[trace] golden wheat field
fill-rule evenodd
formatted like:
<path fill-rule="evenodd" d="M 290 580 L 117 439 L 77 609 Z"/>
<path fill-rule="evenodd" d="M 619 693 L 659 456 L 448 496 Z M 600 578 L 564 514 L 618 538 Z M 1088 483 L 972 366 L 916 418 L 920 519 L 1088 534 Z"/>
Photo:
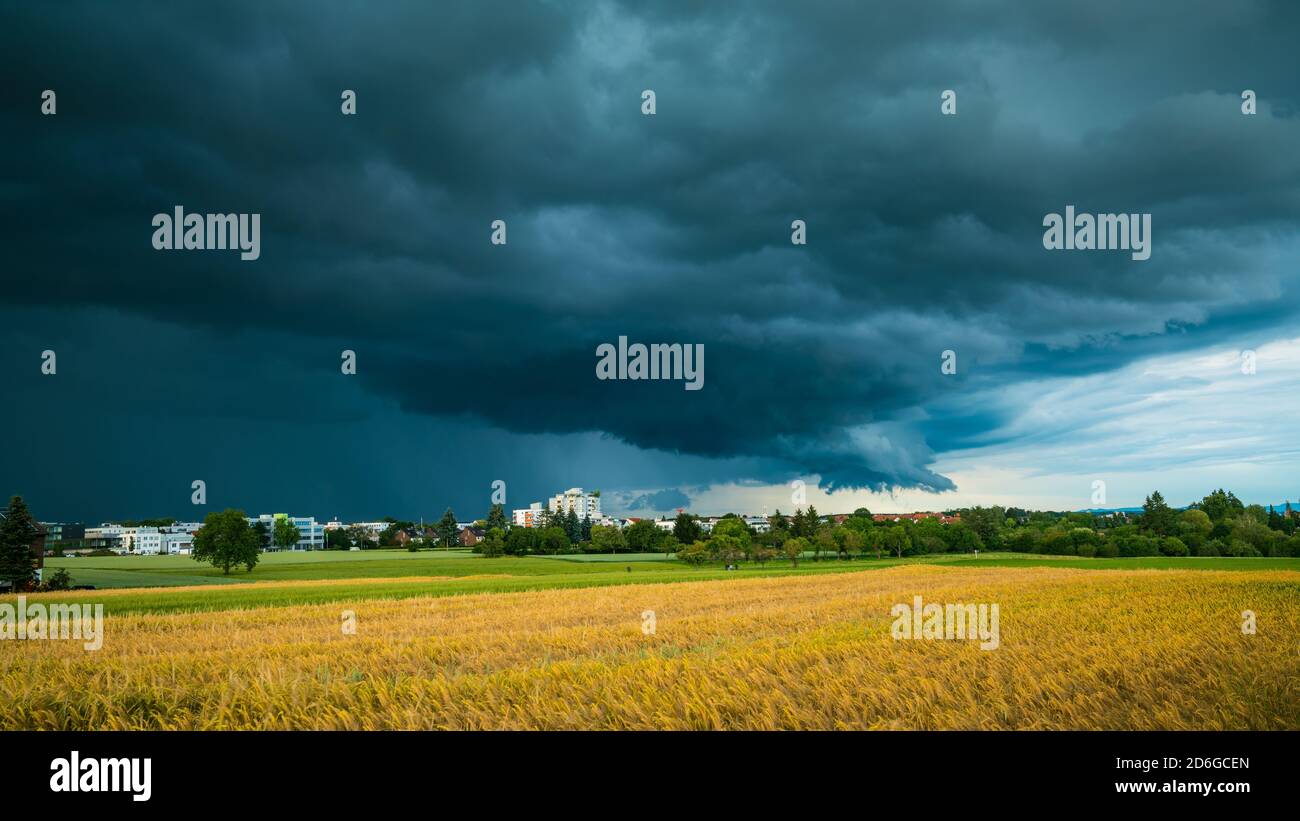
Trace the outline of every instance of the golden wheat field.
<path fill-rule="evenodd" d="M 1100 571 L 1046 568 L 956 568 L 919 565 L 841 574 L 454 596 L 167 615 L 115 615 L 107 608 L 103 649 L 86 653 L 77 641 L 0 642 L 0 726 L 5 729 L 660 728 L 1173 729 L 1300 728 L 1300 574 L 1292 572 Z M 931 602 L 998 603 L 1001 646 L 985 651 L 972 641 L 895 641 L 890 608 L 919 594 Z M 1257 634 L 1242 634 L 1242 611 L 1257 614 Z M 342 610 L 355 611 L 356 634 L 342 631 Z M 643 611 L 654 611 L 654 634 L 643 632 Z"/>

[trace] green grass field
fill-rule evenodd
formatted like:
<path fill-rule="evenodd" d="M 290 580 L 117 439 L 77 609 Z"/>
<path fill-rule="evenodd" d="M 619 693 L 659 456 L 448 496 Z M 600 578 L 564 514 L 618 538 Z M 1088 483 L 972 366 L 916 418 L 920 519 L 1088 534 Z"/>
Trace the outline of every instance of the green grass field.
<path fill-rule="evenodd" d="M 1300 559 L 1170 558 L 1096 559 L 1018 554 L 943 554 L 921 557 L 814 561 L 806 557 L 796 569 L 785 559 L 760 566 L 743 562 L 735 572 L 716 565 L 693 567 L 660 554 L 582 555 L 487 559 L 467 551 L 424 553 L 394 550 L 357 552 L 268 553 L 251 573 L 237 570 L 228 575 L 183 556 L 139 556 L 47 559 L 46 568 L 66 567 L 76 584 L 93 584 L 98 590 L 46 595 L 71 597 L 80 602 L 101 602 L 112 613 L 151 613 L 254 608 L 351 600 L 460 595 L 464 594 L 795 575 L 817 575 L 921 563 L 989 567 L 1066 567 L 1102 571 L 1110 569 L 1300 570 Z"/>
<path fill-rule="evenodd" d="M 477 575 L 542 576 L 618 572 L 681 572 L 692 576 L 702 572 L 664 554 L 580 554 L 486 559 L 469 551 L 410 552 L 405 550 L 278 552 L 264 554 L 252 573 L 236 568 L 229 575 L 185 556 L 138 556 L 46 558 L 47 569 L 67 568 L 75 584 L 104 588 L 184 586 L 275 581 L 390 578 L 442 576 L 460 577 Z M 1086 569 L 1206 569 L 1225 570 L 1300 569 L 1300 558 L 1181 558 L 1159 557 L 1108 559 L 987 552 L 977 557 L 967 554 L 941 554 L 903 558 L 839 560 L 827 557 L 816 563 L 809 554 L 801 561 L 801 570 L 829 565 L 841 568 L 887 566 L 910 563 L 961 563 L 966 565 L 1023 567 L 1032 566 L 1075 567 Z M 792 571 L 787 560 L 775 560 L 762 567 L 742 562 L 737 573 Z"/>

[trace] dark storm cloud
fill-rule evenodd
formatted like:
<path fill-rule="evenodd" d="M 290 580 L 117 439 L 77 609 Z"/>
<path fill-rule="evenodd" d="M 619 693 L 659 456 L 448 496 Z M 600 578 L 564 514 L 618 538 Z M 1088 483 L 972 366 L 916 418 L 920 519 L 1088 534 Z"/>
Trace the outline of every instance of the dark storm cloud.
<path fill-rule="evenodd" d="M 5 15 L 4 180 L 7 305 L 95 307 L 218 335 L 270 333 L 321 355 L 299 367 L 315 373 L 335 368 L 339 348 L 357 349 L 362 388 L 413 413 L 480 420 L 518 434 L 604 433 L 645 450 L 744 461 L 743 481 L 817 474 L 828 487 L 953 486 L 929 467 L 933 454 L 998 427 L 999 411 L 961 408 L 953 392 L 1018 377 L 1112 369 L 1136 356 L 1269 317 L 1289 322 L 1296 302 L 1295 228 L 1300 212 L 1300 98 L 1293 56 L 1299 11 L 1287 3 L 1134 8 L 1129 4 L 926 4 L 924 11 L 851 4 L 654 5 L 508 3 L 388 5 L 364 12 L 349 4 L 250 4 L 234 9 L 84 4 L 10 7 Z M 234 254 L 153 252 L 149 217 L 178 203 L 190 210 L 261 212 L 263 259 L 245 264 Z M 1082 211 L 1153 212 L 1153 258 L 1043 251 L 1041 218 L 1072 203 Z M 617 339 L 705 345 L 705 390 L 687 393 L 679 384 L 596 381 L 594 348 Z M 306 422 L 333 419 L 338 407 L 299 402 L 281 410 Z M 59 115 L 42 119 L 36 104 L 41 88 L 59 91 Z M 1260 94 L 1260 114 L 1243 118 L 1238 93 L 1249 86 Z M 809 245 L 791 247 L 788 228 L 795 217 L 808 221 Z M 939 91 L 958 90 L 958 117 L 939 116 Z M 508 220 L 509 246 L 490 246 L 488 224 Z M 339 115 L 341 89 L 358 91 L 358 117 Z M 958 351 L 959 376 L 939 375 L 942 350 Z M 640 116 L 641 89 L 658 92 L 657 116 Z"/>

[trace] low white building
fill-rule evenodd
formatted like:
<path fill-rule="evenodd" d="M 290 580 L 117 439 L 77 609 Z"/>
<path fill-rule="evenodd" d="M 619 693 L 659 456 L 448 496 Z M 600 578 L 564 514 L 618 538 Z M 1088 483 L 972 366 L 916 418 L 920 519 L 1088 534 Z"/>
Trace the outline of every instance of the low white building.
<path fill-rule="evenodd" d="M 123 552 L 145 555 L 186 552 L 192 547 L 192 537 L 202 526 L 202 522 L 177 522 L 163 527 L 144 526 L 130 527 L 105 523 L 98 527 L 86 528 L 85 535 L 86 542 L 101 541 L 105 547 Z"/>
<path fill-rule="evenodd" d="M 98 527 L 86 527 L 85 538 L 88 543 L 95 541 L 102 543 L 102 546 L 111 549 L 121 549 L 121 538 L 125 529 L 120 525 L 105 523 Z"/>
<path fill-rule="evenodd" d="M 193 549 L 193 541 L 194 537 L 192 533 L 178 532 L 163 534 L 162 547 L 164 553 L 176 555 L 187 555 L 191 553 Z"/>
<path fill-rule="evenodd" d="M 125 529 L 122 536 L 122 546 L 129 552 L 145 555 L 156 555 L 162 552 L 162 539 L 163 535 L 157 527 L 138 527 Z"/>
<path fill-rule="evenodd" d="M 175 532 L 138 532 L 135 537 L 134 544 L 134 552 L 141 555 L 166 555 L 187 554 L 191 552 L 193 547 L 193 534 L 182 531 Z"/>

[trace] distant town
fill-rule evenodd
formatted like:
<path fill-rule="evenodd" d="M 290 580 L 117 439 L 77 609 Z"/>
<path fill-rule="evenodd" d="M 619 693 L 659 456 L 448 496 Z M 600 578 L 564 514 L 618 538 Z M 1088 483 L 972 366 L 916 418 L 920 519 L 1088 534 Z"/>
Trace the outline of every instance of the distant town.
<path fill-rule="evenodd" d="M 264 534 L 264 551 L 343 549 L 358 550 L 381 547 L 408 547 L 415 544 L 448 548 L 473 548 L 485 539 L 493 523 L 489 519 L 455 520 L 455 539 L 448 544 L 445 523 L 406 522 L 390 517 L 375 521 L 343 522 L 336 518 L 322 523 L 313 516 L 263 513 L 246 521 Z M 188 555 L 193 549 L 194 536 L 204 522 L 163 519 L 109 521 L 93 527 L 83 523 L 43 522 L 45 551 L 70 555 L 106 550 L 122 554 L 145 555 Z M 627 529 L 640 522 L 649 522 L 663 532 L 673 532 L 678 517 L 653 518 L 609 515 L 602 512 L 600 491 L 570 488 L 525 508 L 513 509 L 506 526 L 538 530 L 573 518 L 588 536 L 592 527 Z M 724 519 L 740 519 L 753 533 L 762 534 L 771 530 L 771 516 L 728 514 L 724 516 L 691 516 L 703 534 L 710 534 L 716 524 Z M 959 512 L 919 512 L 872 515 L 876 522 L 931 519 L 946 524 L 961 521 Z M 273 539 L 277 520 L 293 526 L 299 537 L 290 545 L 277 545 Z M 824 522 L 840 523 L 851 514 L 832 514 L 819 517 Z"/>
<path fill-rule="evenodd" d="M 1170 507 L 1157 490 L 1138 508 L 1057 512 L 998 506 L 904 513 L 873 513 L 862 506 L 849 513 L 820 514 L 811 504 L 788 513 L 700 516 L 680 509 L 674 517 L 648 518 L 605 514 L 600 492 L 574 487 L 507 513 L 503 504 L 492 504 L 485 519 L 461 520 L 449 507 L 437 522 L 397 520 L 317 522 L 316 517 L 274 513 L 251 516 L 237 509 L 208 513 L 204 522 L 158 519 L 104 523 L 98 526 L 30 520 L 35 555 L 187 555 L 206 560 L 216 548 L 239 543 L 243 565 L 255 566 L 257 552 L 404 548 L 408 550 L 470 550 L 488 557 L 568 553 L 666 553 L 688 563 L 754 561 L 762 563 L 780 554 L 795 563 L 802 556 L 897 556 L 988 550 L 1108 558 L 1163 556 L 1300 557 L 1300 513 L 1289 505 L 1248 505 L 1222 488 L 1183 508 Z"/>

